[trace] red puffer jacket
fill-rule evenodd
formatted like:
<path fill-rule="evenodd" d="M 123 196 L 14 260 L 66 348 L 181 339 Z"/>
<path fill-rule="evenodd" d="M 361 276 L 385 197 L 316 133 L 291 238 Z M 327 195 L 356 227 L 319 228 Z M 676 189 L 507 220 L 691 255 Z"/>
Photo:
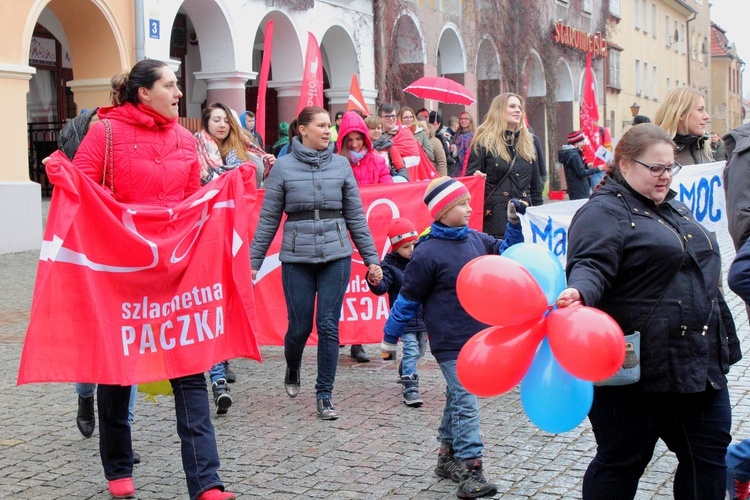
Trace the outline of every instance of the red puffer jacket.
<path fill-rule="evenodd" d="M 114 165 L 114 197 L 118 202 L 159 206 L 171 206 L 184 199 L 200 188 L 200 165 L 193 136 L 188 130 L 178 124 L 176 119 L 167 119 L 148 106 L 127 104 L 121 106 L 100 108 L 98 114 L 100 120 L 107 119 L 111 122 Z M 86 175 L 98 183 L 102 183 L 106 137 L 104 122 L 100 121 L 92 125 L 81 143 L 73 162 Z M 106 182 L 107 187 L 111 185 L 110 175 L 108 171 Z"/>
<path fill-rule="evenodd" d="M 353 132 L 358 132 L 363 135 L 365 146 L 367 153 L 359 161 L 350 156 L 348 158 L 358 185 L 374 184 L 381 183 L 393 183 L 389 168 L 381 154 L 374 150 L 367 126 L 359 115 L 351 111 L 344 114 L 338 131 L 337 150 L 341 152 L 347 135 Z"/>

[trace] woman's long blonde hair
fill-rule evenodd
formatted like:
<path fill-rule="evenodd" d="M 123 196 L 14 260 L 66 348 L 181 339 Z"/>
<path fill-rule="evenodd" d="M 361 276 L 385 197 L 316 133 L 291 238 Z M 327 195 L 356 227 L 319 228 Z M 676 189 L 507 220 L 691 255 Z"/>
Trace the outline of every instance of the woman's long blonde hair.
<path fill-rule="evenodd" d="M 664 100 L 656 112 L 654 120 L 654 124 L 660 127 L 664 130 L 673 138 L 677 135 L 680 122 L 685 119 L 690 112 L 696 108 L 699 98 L 705 98 L 703 94 L 697 90 L 687 87 L 677 87 L 668 92 Z"/>
<path fill-rule="evenodd" d="M 531 134 L 525 124 L 524 116 L 525 112 L 525 101 L 520 95 L 513 93 L 503 93 L 493 99 L 484 121 L 478 128 L 472 141 L 471 150 L 477 153 L 480 145 L 494 156 L 499 156 L 508 163 L 511 159 L 509 146 L 514 146 L 518 155 L 530 163 L 536 159 L 536 152 Z M 510 97 L 516 97 L 520 102 L 522 113 L 521 120 L 517 127 L 510 129 L 505 117 L 505 110 Z M 517 140 L 513 143 L 514 135 L 508 140 L 506 136 L 506 131 L 518 134 Z"/>
<path fill-rule="evenodd" d="M 208 125 L 212 111 L 218 109 L 224 110 L 228 119 L 230 130 L 228 136 L 223 141 L 219 141 L 214 138 L 217 143 L 223 161 L 225 161 L 228 153 L 233 149 L 240 160 L 245 161 L 249 160 L 246 143 L 240 125 L 235 118 L 230 108 L 222 103 L 212 103 L 204 108 L 201 121 L 203 130 L 210 135 Z"/>

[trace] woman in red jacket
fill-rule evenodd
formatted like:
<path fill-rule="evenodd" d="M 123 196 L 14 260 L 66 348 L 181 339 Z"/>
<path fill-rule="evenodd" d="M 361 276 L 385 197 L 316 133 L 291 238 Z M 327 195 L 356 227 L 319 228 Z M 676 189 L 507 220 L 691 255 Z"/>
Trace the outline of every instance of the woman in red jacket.
<path fill-rule="evenodd" d="M 344 114 L 341 120 L 337 142 L 337 152 L 348 159 L 353 170 L 358 185 L 385 183 L 393 183 L 390 173 L 390 169 L 381 155 L 375 151 L 370 140 L 368 127 L 357 113 L 351 111 Z"/>
<path fill-rule="evenodd" d="M 112 77 L 112 106 L 98 109 L 99 122 L 93 125 L 81 144 L 73 163 L 96 182 L 101 182 L 112 191 L 112 196 L 121 203 L 167 207 L 177 204 L 198 190 L 200 186 L 200 165 L 193 135 L 177 123 L 179 100 L 182 96 L 175 74 L 163 61 L 142 60 L 128 72 Z M 200 373 L 170 380 L 174 392 L 178 434 L 182 444 L 182 460 L 191 500 L 235 499 L 233 494 L 226 492 L 218 474 L 219 460 L 214 430 L 210 418 L 210 411 L 204 374 Z M 131 432 L 128 419 L 129 386 L 99 384 L 97 392 L 100 427 L 100 454 L 110 493 L 116 498 L 132 498 L 135 494 Z M 105 158 L 113 158 L 105 168 Z"/>

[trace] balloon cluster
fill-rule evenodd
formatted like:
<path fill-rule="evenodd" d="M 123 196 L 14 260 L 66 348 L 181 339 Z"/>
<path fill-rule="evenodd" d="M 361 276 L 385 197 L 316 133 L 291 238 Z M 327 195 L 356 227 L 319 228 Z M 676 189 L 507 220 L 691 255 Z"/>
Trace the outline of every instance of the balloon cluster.
<path fill-rule="evenodd" d="M 463 308 L 476 319 L 491 326 L 474 335 L 463 347 L 457 361 L 458 378 L 467 390 L 481 397 L 497 396 L 509 391 L 521 382 L 521 402 L 530 420 L 541 429 L 553 433 L 565 432 L 576 427 L 588 415 L 593 399 L 593 383 L 611 377 L 622 365 L 625 355 L 625 340 L 619 325 L 607 314 L 592 307 L 576 306 L 560 309 L 553 308 L 557 297 L 566 285 L 564 270 L 554 254 L 540 245 L 524 243 L 509 247 L 502 256 L 489 255 L 476 258 L 464 266 L 457 279 L 457 295 Z"/>

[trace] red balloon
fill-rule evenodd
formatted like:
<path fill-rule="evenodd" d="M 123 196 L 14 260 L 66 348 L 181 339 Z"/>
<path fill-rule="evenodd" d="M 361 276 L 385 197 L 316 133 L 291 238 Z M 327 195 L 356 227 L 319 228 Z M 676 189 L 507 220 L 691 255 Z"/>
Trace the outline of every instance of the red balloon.
<path fill-rule="evenodd" d="M 481 331 L 475 335 L 464 345 L 459 354 L 456 367 L 459 380 L 468 391 L 480 397 L 491 397 L 500 395 L 513 389 L 522 379 L 532 364 L 538 345 L 544 337 L 546 318 L 542 317 L 523 324 L 505 327 L 490 327 Z"/>
<path fill-rule="evenodd" d="M 468 313 L 482 323 L 498 326 L 518 325 L 539 318 L 548 308 L 546 297 L 533 276 L 519 262 L 497 255 L 485 255 L 472 260 L 465 265 L 458 275 L 456 289 L 460 303 Z"/>
<path fill-rule="evenodd" d="M 607 314 L 595 308 L 584 306 L 574 306 L 551 311 L 548 317 L 548 336 L 551 349 L 558 362 L 571 374 L 581 379 L 591 381 L 601 381 L 613 375 L 623 364 L 625 357 L 625 344 L 624 335 L 618 323 Z"/>

